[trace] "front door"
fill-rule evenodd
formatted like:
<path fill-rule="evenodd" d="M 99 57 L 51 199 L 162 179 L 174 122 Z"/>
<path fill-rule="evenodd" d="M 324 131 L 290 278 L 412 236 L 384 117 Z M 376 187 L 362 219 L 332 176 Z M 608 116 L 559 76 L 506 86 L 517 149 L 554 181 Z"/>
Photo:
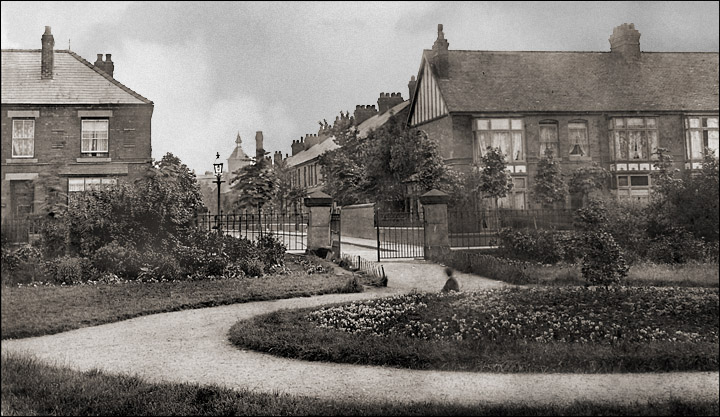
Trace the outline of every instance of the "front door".
<path fill-rule="evenodd" d="M 11 191 L 11 216 L 16 219 L 22 219 L 26 218 L 33 213 L 34 189 L 33 181 L 25 180 L 20 181 L 10 181 Z"/>

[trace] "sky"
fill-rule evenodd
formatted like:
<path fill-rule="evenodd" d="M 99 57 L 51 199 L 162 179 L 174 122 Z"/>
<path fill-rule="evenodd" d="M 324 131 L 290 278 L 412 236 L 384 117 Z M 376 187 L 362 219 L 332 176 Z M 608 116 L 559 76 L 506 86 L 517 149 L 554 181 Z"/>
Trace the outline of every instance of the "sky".
<path fill-rule="evenodd" d="M 437 24 L 442 24 L 451 50 L 552 51 L 609 51 L 609 38 L 613 28 L 623 23 L 634 23 L 641 34 L 641 50 L 659 52 L 719 52 L 719 2 L 182 2 L 1 2 L 1 48 L 39 49 L 44 26 L 51 26 L 56 49 L 70 49 L 92 63 L 98 53 L 112 53 L 116 79 L 154 102 L 152 125 L 152 156 L 157 160 L 170 151 L 199 174 L 211 170 L 217 151 L 224 160 L 234 150 L 236 134 L 240 134 L 246 154 L 255 156 L 255 131 L 263 131 L 265 151 L 290 153 L 291 141 L 317 131 L 323 118 L 332 123 L 340 111 L 353 111 L 356 105 L 376 105 L 380 92 L 399 92 L 407 99 L 410 76 L 417 75 L 423 49 L 430 49 L 437 36 Z"/>

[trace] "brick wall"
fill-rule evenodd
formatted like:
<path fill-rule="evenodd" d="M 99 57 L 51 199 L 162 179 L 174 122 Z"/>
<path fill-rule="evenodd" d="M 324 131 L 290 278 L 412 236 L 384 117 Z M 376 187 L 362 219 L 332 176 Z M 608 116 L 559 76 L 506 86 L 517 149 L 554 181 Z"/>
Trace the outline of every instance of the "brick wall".
<path fill-rule="evenodd" d="M 153 110 L 153 105 L 64 105 L 44 106 L 22 105 L 3 105 L 0 114 L 2 138 L 1 163 L 2 193 L 2 219 L 9 217 L 11 204 L 10 182 L 7 176 L 30 175 L 37 174 L 34 184 L 34 209 L 37 213 L 50 187 L 63 193 L 67 193 L 67 176 L 73 174 L 84 176 L 104 176 L 108 175 L 131 180 L 141 175 L 151 162 L 151 118 Z M 17 111 L 37 111 L 39 115 L 35 119 L 34 148 L 34 157 L 24 160 L 12 157 L 12 119 L 7 113 Z M 97 154 L 94 159 L 81 151 L 82 114 L 107 114 L 113 112 L 108 118 L 108 153 Z"/>

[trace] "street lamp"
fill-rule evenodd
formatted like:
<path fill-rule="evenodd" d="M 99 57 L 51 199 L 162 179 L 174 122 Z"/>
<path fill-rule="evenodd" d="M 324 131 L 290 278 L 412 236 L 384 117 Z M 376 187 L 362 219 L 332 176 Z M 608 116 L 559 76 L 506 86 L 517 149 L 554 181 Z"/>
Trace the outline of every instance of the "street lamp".
<path fill-rule="evenodd" d="M 214 164 L 213 163 L 214 173 L 216 177 L 216 181 L 214 181 L 217 185 L 218 196 L 217 199 L 217 225 L 218 233 L 222 235 L 221 224 L 221 206 L 220 202 L 221 196 L 221 184 L 225 182 L 221 180 L 223 169 L 223 163 L 219 160 L 220 155 L 217 151 L 216 160 Z"/>

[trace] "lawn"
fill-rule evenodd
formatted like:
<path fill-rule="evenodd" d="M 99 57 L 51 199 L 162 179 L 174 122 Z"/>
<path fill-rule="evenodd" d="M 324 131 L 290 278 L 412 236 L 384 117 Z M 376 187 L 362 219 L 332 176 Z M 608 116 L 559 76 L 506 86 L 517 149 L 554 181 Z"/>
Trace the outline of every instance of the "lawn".
<path fill-rule="evenodd" d="M 718 371 L 718 290 L 705 288 L 641 287 L 596 288 L 574 287 L 535 287 L 502 289 L 458 294 L 418 293 L 356 303 L 301 310 L 281 311 L 236 323 L 229 332 L 229 339 L 237 346 L 297 359 L 402 367 L 406 368 L 488 372 L 568 372 L 591 373 L 624 372 Z"/>
<path fill-rule="evenodd" d="M 643 262 L 631 266 L 626 280 L 626 285 L 639 286 L 662 286 L 701 287 L 716 288 L 720 287 L 720 269 L 717 263 L 690 262 L 685 264 L 658 264 L 650 262 Z M 531 282 L 543 285 L 582 285 L 586 282 L 583 279 L 580 265 L 540 265 L 526 264 L 523 269 Z"/>
<path fill-rule="evenodd" d="M 677 398 L 655 404 L 617 405 L 589 402 L 549 406 L 487 405 L 465 406 L 419 402 L 410 404 L 383 403 L 379 404 L 357 403 L 342 400 L 330 401 L 278 393 L 259 393 L 246 390 L 232 390 L 214 386 L 201 386 L 194 384 L 153 384 L 131 376 L 117 376 L 98 371 L 77 372 L 66 368 L 52 367 L 30 358 L 11 355 L 2 357 L 2 415 L 177 415 L 650 415 L 718 415 L 718 402 L 702 402 Z"/>
<path fill-rule="evenodd" d="M 2 339 L 27 337 L 58 333 L 73 329 L 118 321 L 149 314 L 246 302 L 332 293 L 349 292 L 348 276 L 337 276 L 328 262 L 315 258 L 291 255 L 286 255 L 287 270 L 283 273 L 254 278 L 165 282 L 130 282 L 115 284 L 80 285 L 72 286 L 4 286 L 1 293 Z"/>

